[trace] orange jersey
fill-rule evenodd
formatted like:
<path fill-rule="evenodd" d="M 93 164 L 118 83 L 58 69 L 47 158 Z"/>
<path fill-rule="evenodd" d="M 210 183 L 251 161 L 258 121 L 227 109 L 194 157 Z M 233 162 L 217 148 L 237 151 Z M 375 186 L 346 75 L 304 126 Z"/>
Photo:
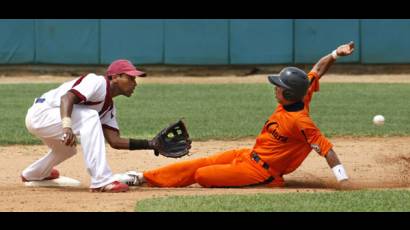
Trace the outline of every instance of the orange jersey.
<path fill-rule="evenodd" d="M 257 138 L 253 150 L 260 156 L 262 160 L 270 165 L 274 174 L 287 174 L 297 169 L 313 148 L 321 155 L 325 156 L 332 147 L 332 144 L 325 138 L 309 116 L 309 104 L 312 98 L 314 92 L 319 91 L 319 76 L 314 72 L 310 72 L 308 75 L 310 81 L 310 85 L 306 96 L 303 101 L 290 105 L 284 106 L 279 104 L 274 112 L 266 122 L 261 132 Z"/>

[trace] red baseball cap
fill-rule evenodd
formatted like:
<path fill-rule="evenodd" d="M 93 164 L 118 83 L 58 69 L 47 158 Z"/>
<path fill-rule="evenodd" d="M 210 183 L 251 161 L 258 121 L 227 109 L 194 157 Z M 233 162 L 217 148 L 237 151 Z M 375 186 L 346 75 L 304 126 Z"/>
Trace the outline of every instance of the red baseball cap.
<path fill-rule="evenodd" d="M 128 60 L 122 59 L 118 59 L 120 60 L 115 60 L 115 61 L 111 63 L 107 70 L 106 74 L 107 78 L 108 76 L 112 76 L 118 74 L 122 74 L 124 73 L 130 76 L 132 76 L 137 77 L 135 76 L 141 77 L 145 77 L 146 75 L 146 73 L 136 69 L 136 67 Z"/>

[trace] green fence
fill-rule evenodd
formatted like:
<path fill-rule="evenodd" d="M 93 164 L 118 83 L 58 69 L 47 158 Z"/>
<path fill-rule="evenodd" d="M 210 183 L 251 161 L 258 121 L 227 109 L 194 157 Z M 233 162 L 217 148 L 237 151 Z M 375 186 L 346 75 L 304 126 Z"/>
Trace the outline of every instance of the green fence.
<path fill-rule="evenodd" d="M 356 42 L 356 53 L 340 61 L 350 63 L 410 63 L 410 20 L 406 19 L 397 20 L 383 19 L 271 19 L 145 19 L 91 19 L 37 19 L 11 20 L 2 19 L 0 23 L 0 64 L 38 63 L 51 64 L 107 64 L 118 58 L 127 58 L 138 64 L 186 64 L 190 65 L 263 64 L 307 64 L 312 63 L 325 54 L 332 51 L 337 45 L 352 40 Z"/>

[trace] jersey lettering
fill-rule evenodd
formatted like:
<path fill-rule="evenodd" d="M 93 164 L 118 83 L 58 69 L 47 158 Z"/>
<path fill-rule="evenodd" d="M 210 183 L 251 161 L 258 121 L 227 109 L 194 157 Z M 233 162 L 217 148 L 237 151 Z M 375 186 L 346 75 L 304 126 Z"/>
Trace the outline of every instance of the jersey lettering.
<path fill-rule="evenodd" d="M 279 124 L 275 121 L 271 121 L 266 125 L 267 129 L 268 130 L 272 129 L 271 134 L 277 140 L 286 143 L 288 139 L 289 138 L 285 136 L 280 134 L 278 128 L 279 128 Z M 272 125 L 272 128 L 271 127 Z"/>

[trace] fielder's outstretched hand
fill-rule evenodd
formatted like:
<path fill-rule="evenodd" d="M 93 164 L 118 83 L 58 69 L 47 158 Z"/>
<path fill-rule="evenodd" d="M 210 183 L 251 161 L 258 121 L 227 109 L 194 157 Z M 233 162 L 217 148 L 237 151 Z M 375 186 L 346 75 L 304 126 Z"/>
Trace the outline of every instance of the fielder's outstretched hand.
<path fill-rule="evenodd" d="M 337 48 L 336 50 L 336 54 L 339 56 L 347 56 L 353 53 L 354 49 L 354 45 L 355 46 L 353 41 L 352 41 L 347 44 L 342 45 Z"/>

